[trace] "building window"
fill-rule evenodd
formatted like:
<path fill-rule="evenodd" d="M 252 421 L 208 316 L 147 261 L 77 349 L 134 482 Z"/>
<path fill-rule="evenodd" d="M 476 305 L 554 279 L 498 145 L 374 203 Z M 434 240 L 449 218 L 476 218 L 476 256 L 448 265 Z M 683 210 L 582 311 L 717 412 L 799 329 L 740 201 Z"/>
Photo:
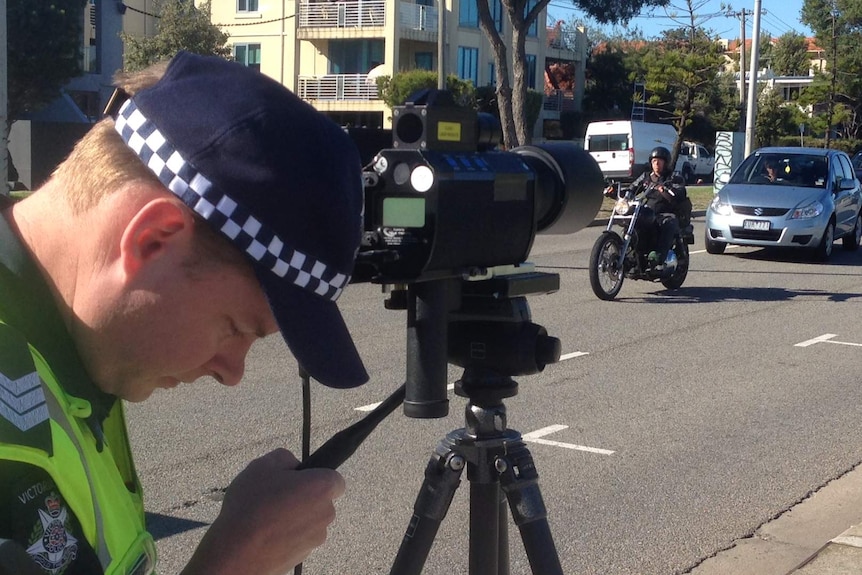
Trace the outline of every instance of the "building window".
<path fill-rule="evenodd" d="M 527 87 L 530 89 L 536 89 L 536 67 L 537 59 L 535 55 L 526 54 L 526 73 Z"/>
<path fill-rule="evenodd" d="M 538 23 L 539 17 L 533 21 L 529 28 L 527 32 L 527 36 L 534 37 L 538 36 Z M 527 0 L 524 15 L 528 14 L 538 3 L 538 0 Z"/>
<path fill-rule="evenodd" d="M 477 0 L 461 0 L 459 3 L 459 26 L 464 27 L 470 27 L 475 28 L 479 26 Z"/>
<path fill-rule="evenodd" d="M 258 5 L 258 0 L 237 0 L 237 12 L 256 12 L 259 10 Z"/>
<path fill-rule="evenodd" d="M 478 48 L 463 47 L 459 46 L 458 51 L 457 69 L 459 78 L 465 80 L 471 80 L 474 86 L 478 86 Z"/>
<path fill-rule="evenodd" d="M 491 0 L 489 6 L 492 18 L 494 22 L 496 30 L 499 32 L 502 32 L 503 20 L 503 8 L 501 0 Z"/>
<path fill-rule="evenodd" d="M 415 55 L 415 65 L 416 69 L 426 70 L 430 71 L 433 70 L 433 54 L 430 52 L 417 52 Z"/>
<path fill-rule="evenodd" d="M 261 44 L 238 44 L 234 46 L 234 59 L 238 62 L 246 66 L 255 70 L 260 71 L 261 55 Z"/>
<path fill-rule="evenodd" d="M 354 39 L 336 40 L 329 40 L 328 62 L 328 74 L 364 74 L 384 61 L 385 51 L 384 41 L 376 39 Z"/>

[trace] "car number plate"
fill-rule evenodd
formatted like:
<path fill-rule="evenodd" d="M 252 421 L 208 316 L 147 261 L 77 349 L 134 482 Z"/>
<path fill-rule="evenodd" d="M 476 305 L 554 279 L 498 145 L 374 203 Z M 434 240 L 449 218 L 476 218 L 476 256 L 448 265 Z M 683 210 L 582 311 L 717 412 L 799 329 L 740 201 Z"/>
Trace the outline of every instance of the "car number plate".
<path fill-rule="evenodd" d="M 743 228 L 749 230 L 762 231 L 766 231 L 770 230 L 771 222 L 766 220 L 744 220 L 743 224 Z"/>

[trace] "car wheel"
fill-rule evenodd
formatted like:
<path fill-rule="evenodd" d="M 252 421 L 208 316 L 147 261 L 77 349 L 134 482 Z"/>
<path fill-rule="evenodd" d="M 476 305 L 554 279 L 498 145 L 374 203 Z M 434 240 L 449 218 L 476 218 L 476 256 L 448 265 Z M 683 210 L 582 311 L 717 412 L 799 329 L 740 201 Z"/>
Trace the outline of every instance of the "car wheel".
<path fill-rule="evenodd" d="M 857 251 L 862 241 L 862 213 L 857 214 L 854 227 L 849 234 L 843 237 L 842 244 L 842 249 L 849 251 Z"/>
<path fill-rule="evenodd" d="M 825 229 L 821 241 L 818 247 L 814 248 L 814 259 L 818 261 L 826 261 L 831 257 L 833 245 L 835 239 L 834 234 L 835 228 L 834 223 L 830 220 Z"/>
<path fill-rule="evenodd" d="M 693 174 L 692 170 L 688 165 L 683 168 L 682 174 L 685 184 L 689 185 L 693 183 Z"/>
<path fill-rule="evenodd" d="M 727 246 L 726 242 L 721 242 L 715 241 L 710 238 L 708 228 L 705 232 L 705 246 L 707 253 L 712 254 L 723 254 Z"/>

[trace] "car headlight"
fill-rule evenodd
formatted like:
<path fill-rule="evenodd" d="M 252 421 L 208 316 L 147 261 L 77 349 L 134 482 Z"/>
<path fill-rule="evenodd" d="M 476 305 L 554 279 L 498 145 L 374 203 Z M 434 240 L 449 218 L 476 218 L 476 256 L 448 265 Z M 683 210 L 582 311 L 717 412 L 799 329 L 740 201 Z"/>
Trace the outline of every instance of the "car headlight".
<path fill-rule="evenodd" d="M 614 212 L 619 215 L 627 215 L 631 208 L 630 203 L 625 199 L 619 199 L 615 204 L 614 208 Z"/>
<path fill-rule="evenodd" d="M 789 219 L 805 219 L 817 217 L 823 213 L 823 207 L 822 203 L 818 201 L 815 201 L 803 207 L 794 209 L 790 214 Z"/>
<path fill-rule="evenodd" d="M 732 208 L 730 203 L 724 201 L 720 195 L 716 195 L 712 201 L 710 205 L 710 209 L 716 213 L 723 216 L 728 216 L 732 214 Z"/>

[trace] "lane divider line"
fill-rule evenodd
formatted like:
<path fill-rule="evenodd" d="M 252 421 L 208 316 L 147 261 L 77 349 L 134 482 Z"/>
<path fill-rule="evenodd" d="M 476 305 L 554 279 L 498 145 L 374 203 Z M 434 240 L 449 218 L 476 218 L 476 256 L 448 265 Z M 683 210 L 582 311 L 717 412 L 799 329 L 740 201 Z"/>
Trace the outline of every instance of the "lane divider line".
<path fill-rule="evenodd" d="M 604 449 L 543 439 L 544 436 L 567 429 L 570 426 L 557 424 L 550 426 L 528 433 L 522 435 L 522 439 L 526 442 L 528 442 L 581 451 L 604 455 L 612 455 L 616 451 Z"/>

